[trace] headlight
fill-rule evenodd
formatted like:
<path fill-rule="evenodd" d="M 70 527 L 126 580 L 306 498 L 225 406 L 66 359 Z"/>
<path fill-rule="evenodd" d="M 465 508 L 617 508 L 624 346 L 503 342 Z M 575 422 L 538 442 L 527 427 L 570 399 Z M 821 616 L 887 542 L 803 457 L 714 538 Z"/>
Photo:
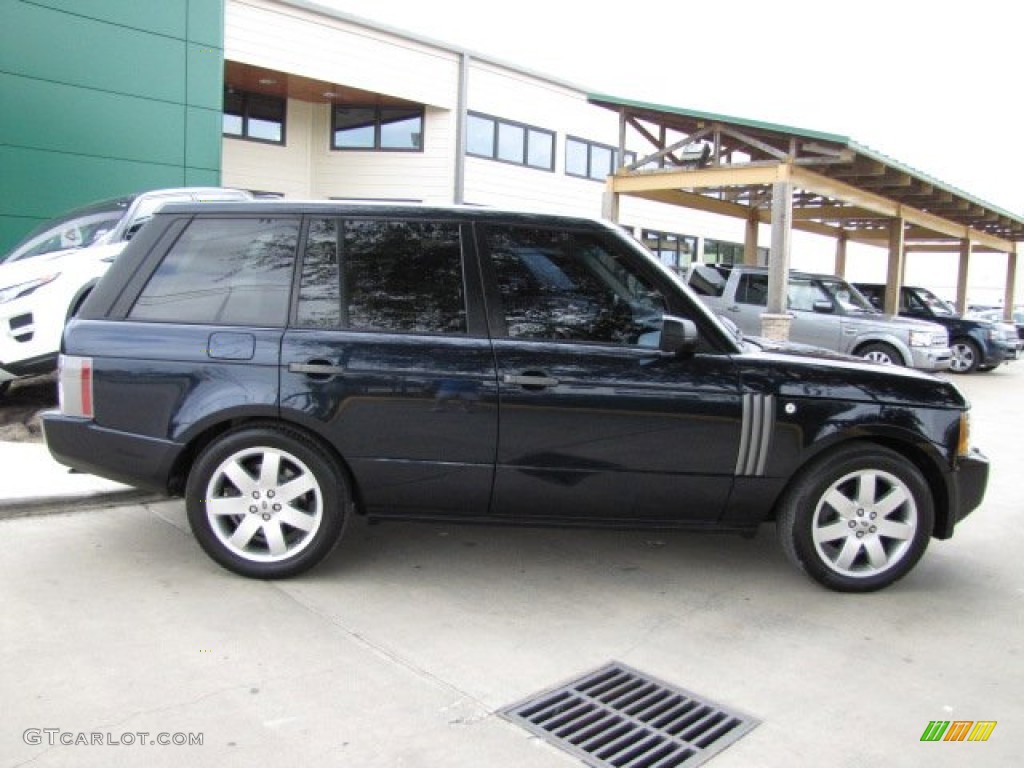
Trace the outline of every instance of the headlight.
<path fill-rule="evenodd" d="M 0 289 L 0 303 L 4 303 L 32 293 L 40 287 L 49 283 L 59 277 L 59 273 L 57 273 Z"/>
<path fill-rule="evenodd" d="M 939 337 L 933 334 L 929 331 L 912 331 L 910 333 L 910 345 L 916 347 L 929 347 L 938 344 L 942 344 L 946 340 L 939 341 Z"/>

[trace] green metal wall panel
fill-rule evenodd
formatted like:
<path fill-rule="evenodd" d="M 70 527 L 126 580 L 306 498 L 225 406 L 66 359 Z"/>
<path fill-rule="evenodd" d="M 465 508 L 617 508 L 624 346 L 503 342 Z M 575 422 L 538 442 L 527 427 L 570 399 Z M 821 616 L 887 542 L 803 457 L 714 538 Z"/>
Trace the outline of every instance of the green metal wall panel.
<path fill-rule="evenodd" d="M 52 9 L 92 19 L 114 22 L 123 26 L 177 38 L 183 38 L 187 35 L 186 12 L 188 4 L 219 6 L 219 0 L 135 0 L 32 0 L 35 4 L 45 6 Z"/>
<path fill-rule="evenodd" d="M 221 166 L 222 143 L 205 141 L 204 138 L 214 132 L 219 138 L 222 128 L 222 112 L 192 107 L 186 107 L 186 114 L 187 126 L 186 130 L 185 165 L 190 168 L 214 170 L 219 170 Z M 193 142 L 192 137 L 197 138 Z"/>
<path fill-rule="evenodd" d="M 183 40 L 140 31 L 71 14 L 61 13 L 25 2 L 5 3 L 3 28 L 0 34 L 0 71 L 99 90 L 179 103 L 184 100 L 185 45 Z M 160 3 L 141 3 L 141 5 L 159 7 Z"/>
<path fill-rule="evenodd" d="M 222 0 L 190 0 L 188 6 L 187 39 L 195 43 L 217 48 L 223 48 L 224 32 L 224 10 Z"/>
<path fill-rule="evenodd" d="M 223 50 L 189 42 L 187 47 L 186 74 L 186 103 L 191 106 L 203 107 L 221 112 L 223 105 L 223 75 L 224 71 Z"/>
<path fill-rule="evenodd" d="M 180 166 L 170 166 L 147 163 L 0 146 L 0 166 L 6 170 L 0 177 L 0 201 L 15 203 L 12 210 L 0 210 L 0 216 L 45 219 L 63 211 L 91 201 L 151 188 L 182 185 L 186 170 Z"/>
<path fill-rule="evenodd" d="M 123 96 L 21 77 L 0 74 L 0 91 L 6 94 L 12 109 L 0 110 L 0 133 L 8 144 L 26 148 L 181 166 L 184 161 L 184 146 L 181 138 L 186 108 L 180 104 Z"/>
<path fill-rule="evenodd" d="M 85 202 L 149 188 L 220 183 L 224 0 L 0 0 L 0 170 L 0 254 L 39 222 Z"/>

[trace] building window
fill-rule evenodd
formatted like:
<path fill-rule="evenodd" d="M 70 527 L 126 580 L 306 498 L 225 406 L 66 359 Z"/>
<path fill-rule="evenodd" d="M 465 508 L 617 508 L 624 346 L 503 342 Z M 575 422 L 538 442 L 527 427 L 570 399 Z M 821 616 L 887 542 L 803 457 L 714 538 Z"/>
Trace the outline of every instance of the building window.
<path fill-rule="evenodd" d="M 467 154 L 549 171 L 554 171 L 554 132 L 524 124 L 470 112 L 467 118 Z"/>
<path fill-rule="evenodd" d="M 332 111 L 332 129 L 331 148 L 337 150 L 394 151 L 423 151 L 424 110 L 423 106 L 368 106 L 335 104 Z"/>
<path fill-rule="evenodd" d="M 697 245 L 697 238 L 693 236 L 655 231 L 644 229 L 642 233 L 642 242 L 663 264 L 676 271 L 681 272 L 685 270 L 693 260 Z"/>
<path fill-rule="evenodd" d="M 224 93 L 223 127 L 222 132 L 227 136 L 277 144 L 285 144 L 285 126 L 286 100 L 280 97 L 239 91 L 228 88 Z"/>
<path fill-rule="evenodd" d="M 743 263 L 743 244 L 733 243 L 706 238 L 704 244 L 704 262 L 709 263 L 715 263 L 729 265 Z M 766 265 L 768 261 L 769 248 L 757 247 L 757 264 Z"/>
<path fill-rule="evenodd" d="M 611 146 L 567 136 L 566 143 L 565 172 L 568 175 L 602 181 L 619 167 L 618 156 L 618 150 Z M 636 161 L 636 152 L 626 151 L 624 165 L 629 165 Z"/>

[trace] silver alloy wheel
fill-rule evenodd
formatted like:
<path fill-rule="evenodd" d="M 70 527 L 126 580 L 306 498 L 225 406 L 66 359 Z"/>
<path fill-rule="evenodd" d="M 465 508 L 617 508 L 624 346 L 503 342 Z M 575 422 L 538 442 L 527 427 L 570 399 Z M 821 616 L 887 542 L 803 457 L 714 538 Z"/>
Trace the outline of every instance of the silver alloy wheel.
<path fill-rule="evenodd" d="M 820 498 L 812 518 L 812 537 L 815 549 L 822 562 L 833 571 L 847 577 L 864 578 L 875 576 L 892 568 L 910 551 L 918 526 L 918 512 L 913 492 L 907 484 L 895 475 L 877 469 L 864 469 L 847 474 L 831 485 Z"/>
<path fill-rule="evenodd" d="M 958 373 L 962 373 L 969 372 L 977 364 L 977 360 L 975 352 L 972 346 L 964 342 L 955 342 L 951 347 L 952 356 L 950 366 L 951 370 Z"/>
<path fill-rule="evenodd" d="M 878 363 L 887 364 L 894 364 L 893 358 L 884 351 L 878 348 L 873 349 L 863 356 L 866 360 Z"/>
<path fill-rule="evenodd" d="M 265 563 L 281 561 L 298 554 L 313 541 L 323 520 L 324 508 L 323 494 L 314 474 L 302 461 L 284 450 L 262 446 L 257 446 L 237 451 L 223 461 L 211 475 L 203 502 L 210 528 L 228 551 L 246 560 Z"/>

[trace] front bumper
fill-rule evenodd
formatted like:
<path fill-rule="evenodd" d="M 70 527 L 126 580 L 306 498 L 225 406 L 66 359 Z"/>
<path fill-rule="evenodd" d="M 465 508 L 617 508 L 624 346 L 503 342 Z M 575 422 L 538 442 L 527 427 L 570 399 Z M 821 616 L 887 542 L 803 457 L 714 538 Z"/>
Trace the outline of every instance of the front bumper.
<path fill-rule="evenodd" d="M 926 371 L 941 371 L 948 370 L 952 361 L 952 350 L 947 347 L 910 347 L 912 361 L 910 367 Z"/>
<path fill-rule="evenodd" d="M 986 456 L 974 448 L 969 456 L 959 458 L 955 470 L 949 477 L 949 513 L 944 527 L 936 526 L 935 537 L 945 539 L 952 537 L 954 527 L 980 505 L 984 497 L 988 481 L 990 464 Z"/>
<path fill-rule="evenodd" d="M 47 447 L 56 461 L 77 470 L 141 488 L 167 493 L 171 472 L 183 446 L 169 441 L 126 433 L 97 426 L 92 420 L 64 415 L 58 411 L 47 411 L 42 416 L 42 426 Z"/>

